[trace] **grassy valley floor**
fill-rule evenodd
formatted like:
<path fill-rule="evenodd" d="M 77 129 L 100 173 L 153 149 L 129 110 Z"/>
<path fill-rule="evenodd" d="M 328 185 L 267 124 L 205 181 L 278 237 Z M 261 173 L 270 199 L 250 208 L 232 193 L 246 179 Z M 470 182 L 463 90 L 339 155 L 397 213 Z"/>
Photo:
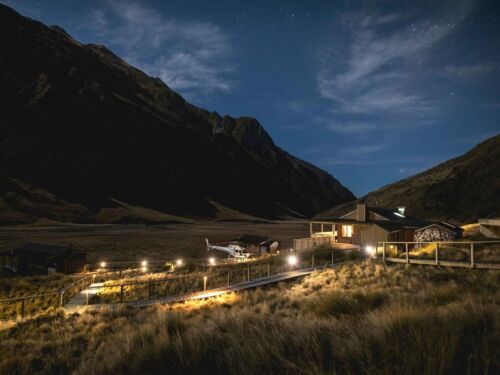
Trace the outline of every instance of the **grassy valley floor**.
<path fill-rule="evenodd" d="M 247 222 L 243 221 L 229 222 L 207 222 L 199 221 L 191 223 L 154 225 L 79 225 L 57 226 L 51 228 L 22 226 L 9 228 L 0 228 L 0 250 L 5 250 L 29 241 L 36 242 L 62 244 L 68 245 L 76 250 L 88 253 L 88 262 L 96 263 L 102 260 L 113 261 L 135 261 L 144 259 L 157 260 L 175 259 L 176 257 L 191 258 L 205 258 L 210 255 L 219 258 L 226 258 L 221 252 L 212 252 L 207 255 L 205 240 L 207 236 L 211 242 L 228 241 L 233 240 L 246 233 L 268 236 L 280 241 L 282 248 L 291 248 L 293 238 L 307 237 L 309 233 L 308 221 L 291 221 Z"/>
<path fill-rule="evenodd" d="M 124 306 L 113 310 L 104 309 L 66 316 L 60 312 L 1 329 L 0 334 L 0 373 L 27 373 L 128 374 L 191 373 L 230 374 L 378 374 L 419 374 L 498 373 L 500 369 L 500 271 L 435 269 L 430 267 L 410 267 L 355 260 L 338 269 L 318 272 L 300 281 L 223 297 L 216 300 L 167 306 L 156 306 L 138 310 Z"/>

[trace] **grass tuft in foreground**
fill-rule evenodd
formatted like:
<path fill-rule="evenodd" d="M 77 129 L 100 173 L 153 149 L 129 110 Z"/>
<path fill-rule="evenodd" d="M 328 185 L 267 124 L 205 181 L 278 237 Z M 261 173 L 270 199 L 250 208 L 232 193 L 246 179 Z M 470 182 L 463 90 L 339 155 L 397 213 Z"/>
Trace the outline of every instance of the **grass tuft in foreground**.
<path fill-rule="evenodd" d="M 105 309 L 67 317 L 59 313 L 0 330 L 0 373 L 64 373 L 74 371 L 79 374 L 144 374 L 169 373 L 186 374 L 199 373 L 222 374 L 338 374 L 417 373 L 421 374 L 498 373 L 500 369 L 500 273 L 492 271 L 455 270 L 395 265 L 388 267 L 380 263 L 354 262 L 337 269 L 318 272 L 298 282 L 224 297 L 207 302 L 200 301 L 172 306 L 160 306 L 139 310 L 124 307 L 114 310 Z"/>

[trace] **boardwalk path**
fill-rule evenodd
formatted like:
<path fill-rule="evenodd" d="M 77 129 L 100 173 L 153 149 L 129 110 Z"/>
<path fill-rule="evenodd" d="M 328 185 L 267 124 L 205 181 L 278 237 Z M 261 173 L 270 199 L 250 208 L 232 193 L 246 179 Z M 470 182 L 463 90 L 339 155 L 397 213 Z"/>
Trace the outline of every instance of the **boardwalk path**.
<path fill-rule="evenodd" d="M 331 266 L 324 266 L 313 268 L 309 268 L 292 271 L 239 283 L 231 286 L 217 288 L 176 296 L 171 296 L 155 299 L 128 302 L 122 303 L 138 307 L 142 307 L 157 304 L 164 304 L 175 303 L 193 300 L 198 300 L 216 297 L 226 294 L 259 287 L 274 284 L 279 282 L 291 280 L 306 276 L 317 270 L 328 268 L 336 268 L 343 263 L 338 263 Z M 96 294 L 100 289 L 103 283 L 97 283 L 92 285 L 70 301 L 64 308 L 69 312 L 79 312 L 88 308 L 97 308 L 100 306 L 109 306 L 113 307 L 123 304 L 103 304 L 86 306 L 86 292 Z"/>
<path fill-rule="evenodd" d="M 104 283 L 102 282 L 100 283 L 96 283 L 90 284 L 88 288 L 82 291 L 69 300 L 64 306 L 64 309 L 68 312 L 75 312 L 83 308 L 86 308 L 87 300 L 91 295 L 96 294 L 100 292 Z"/>

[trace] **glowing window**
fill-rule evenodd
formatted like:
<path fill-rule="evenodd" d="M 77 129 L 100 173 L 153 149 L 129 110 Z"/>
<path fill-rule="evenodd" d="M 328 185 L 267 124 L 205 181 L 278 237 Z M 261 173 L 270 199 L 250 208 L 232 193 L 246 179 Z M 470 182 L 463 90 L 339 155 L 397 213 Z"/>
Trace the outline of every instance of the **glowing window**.
<path fill-rule="evenodd" d="M 353 227 L 352 225 L 343 225 L 342 228 L 342 237 L 352 237 Z"/>

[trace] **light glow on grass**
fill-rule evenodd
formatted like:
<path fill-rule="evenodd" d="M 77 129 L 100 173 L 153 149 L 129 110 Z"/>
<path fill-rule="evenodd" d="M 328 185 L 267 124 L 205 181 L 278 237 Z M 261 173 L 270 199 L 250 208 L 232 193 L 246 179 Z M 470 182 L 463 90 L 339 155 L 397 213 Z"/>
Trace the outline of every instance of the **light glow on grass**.
<path fill-rule="evenodd" d="M 293 255 L 289 255 L 291 256 L 288 256 L 288 263 L 290 266 L 294 266 L 298 264 L 298 260 L 297 256 Z"/>
<path fill-rule="evenodd" d="M 365 249 L 367 255 L 371 257 L 375 257 L 375 252 L 376 254 L 375 247 L 371 246 L 366 246 Z"/>

